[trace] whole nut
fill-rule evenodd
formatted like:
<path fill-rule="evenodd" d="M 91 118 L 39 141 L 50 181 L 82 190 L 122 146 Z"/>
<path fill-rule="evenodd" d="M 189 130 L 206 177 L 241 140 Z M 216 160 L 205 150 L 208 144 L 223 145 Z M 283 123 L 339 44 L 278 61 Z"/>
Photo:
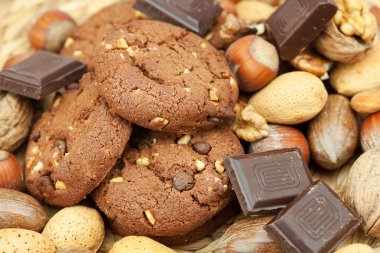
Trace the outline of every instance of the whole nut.
<path fill-rule="evenodd" d="M 360 138 L 362 149 L 365 151 L 372 149 L 376 149 L 380 148 L 380 112 L 375 113 L 369 116 L 363 121 L 360 133 Z"/>
<path fill-rule="evenodd" d="M 49 219 L 44 209 L 40 203 L 35 199 L 29 195 L 18 191 L 8 189 L 4 189 L 0 188 L 0 229 L 9 228 L 21 228 L 35 231 L 40 232 L 45 226 Z"/>
<path fill-rule="evenodd" d="M 105 233 L 104 223 L 102 218 L 97 210 L 83 206 L 75 206 L 62 209 L 53 216 L 46 225 L 42 233 L 46 237 L 52 240 L 58 249 L 81 247 L 94 251 L 97 251 L 103 241 Z"/>
<path fill-rule="evenodd" d="M 42 14 L 31 28 L 29 32 L 29 39 L 33 47 L 38 50 L 45 50 L 53 52 L 58 52 L 63 46 L 66 40 L 76 25 L 75 21 L 67 13 L 57 10 L 51 10 L 53 11 L 48 11 Z"/>
<path fill-rule="evenodd" d="M 334 89 L 340 94 L 348 96 L 352 96 L 357 93 L 361 91 L 373 88 L 380 86 L 380 43 L 377 43 L 372 49 L 366 52 L 363 58 L 356 62 L 352 64 L 338 63 L 331 73 L 330 82 Z"/>
<path fill-rule="evenodd" d="M 10 228 L 6 229 L 0 229 L 0 243 L 2 252 L 9 253 L 19 252 L 28 253 L 35 252 L 52 253 L 56 253 L 56 248 L 53 242 L 49 239 L 37 232 L 29 230 L 23 229 Z"/>
<path fill-rule="evenodd" d="M 250 252 L 263 253 L 284 253 L 284 251 L 269 237 L 267 233 L 264 229 L 264 227 L 274 216 L 250 216 L 236 222 L 229 227 L 224 233 L 221 238 L 217 240 L 209 246 L 207 247 L 207 251 L 202 252 L 216 252 L 220 253 L 239 252 L 246 253 Z"/>
<path fill-rule="evenodd" d="M 380 193 L 380 149 L 373 149 L 368 151 L 367 151 L 358 158 L 350 170 L 344 194 L 344 198 L 347 204 L 351 206 L 362 219 L 362 227 L 366 235 L 367 236 L 380 237 Z"/>
<path fill-rule="evenodd" d="M 350 159 L 354 152 L 357 145 L 359 136 L 358 123 L 351 109 L 348 99 L 340 95 L 330 95 L 326 105 L 319 115 L 310 122 L 308 130 L 308 138 L 311 150 L 311 153 L 314 161 L 325 169 L 337 169 Z"/>
<path fill-rule="evenodd" d="M 293 125 L 305 122 L 316 116 L 323 108 L 327 100 L 328 95 L 324 85 L 320 79 L 310 73 L 299 71 L 294 72 L 289 72 L 278 77 L 264 88 L 256 93 L 250 98 L 249 102 L 259 114 L 265 118 L 268 123 L 283 124 Z"/>
<path fill-rule="evenodd" d="M 0 189 L 3 188 L 15 189 L 16 190 L 21 189 L 23 181 L 23 171 L 19 164 L 19 163 L 16 157 L 12 154 L 6 151 L 1 151 L 0 149 Z"/>
<path fill-rule="evenodd" d="M 352 99 L 351 100 L 351 107 L 356 111 L 363 114 L 369 114 L 374 113 L 378 111 L 380 111 L 380 86 L 378 87 L 362 91 L 354 95 Z"/>
<path fill-rule="evenodd" d="M 365 244 L 352 244 L 347 246 L 346 246 L 335 251 L 333 252 L 336 253 L 375 253 L 373 249 L 369 246 Z"/>
<path fill-rule="evenodd" d="M 267 20 L 272 13 L 274 12 L 275 8 L 269 4 L 264 2 L 252 0 L 253 1 L 242 1 L 237 4 L 236 7 L 237 16 L 241 19 L 244 20 L 257 21 L 255 22 L 262 21 L 260 22 Z"/>
<path fill-rule="evenodd" d="M 250 143 L 249 148 L 249 152 L 252 153 L 263 152 L 280 149 L 289 148 L 299 147 L 301 150 L 302 156 L 305 161 L 309 162 L 310 158 L 310 151 L 308 142 L 302 132 L 295 128 L 287 126 L 277 125 L 273 125 L 269 124 L 269 136 L 261 140 Z"/>
<path fill-rule="evenodd" d="M 127 252 L 140 253 L 145 253 L 149 252 L 154 253 L 175 253 L 177 252 L 167 247 L 162 244 L 155 241 L 147 237 L 139 236 L 127 236 L 120 240 L 115 243 L 109 253 L 123 253 Z"/>
<path fill-rule="evenodd" d="M 228 49 L 226 53 L 226 56 L 230 63 L 232 69 L 237 77 L 240 90 L 248 92 L 256 91 L 262 88 L 271 82 L 277 75 L 279 67 L 279 57 L 276 48 L 271 44 L 258 36 L 250 35 L 239 39 L 232 44 Z"/>
<path fill-rule="evenodd" d="M 14 94 L 2 91 L 0 91 L 0 150 L 3 150 L 12 152 L 16 150 L 24 141 L 28 136 L 32 123 L 33 112 L 33 108 L 30 100 Z"/>

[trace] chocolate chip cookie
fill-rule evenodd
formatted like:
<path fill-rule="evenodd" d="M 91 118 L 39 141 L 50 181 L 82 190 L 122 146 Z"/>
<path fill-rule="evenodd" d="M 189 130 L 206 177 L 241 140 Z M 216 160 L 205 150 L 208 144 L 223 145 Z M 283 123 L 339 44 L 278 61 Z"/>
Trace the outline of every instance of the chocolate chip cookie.
<path fill-rule="evenodd" d="M 144 18 L 143 14 L 133 9 L 134 0 L 120 2 L 104 8 L 92 16 L 84 23 L 74 29 L 71 35 L 67 40 L 64 47 L 61 51 L 61 55 L 69 56 L 88 65 L 89 69 L 92 70 L 92 59 L 97 42 L 103 37 L 105 31 L 114 24 L 118 23 L 123 24 L 127 23 L 134 19 Z"/>
<path fill-rule="evenodd" d="M 184 135 L 150 131 L 144 132 L 134 132 L 128 147 L 119 162 L 92 195 L 96 203 L 109 219 L 111 227 L 118 233 L 122 235 L 170 236 L 185 235 L 204 224 L 218 213 L 230 202 L 234 195 L 230 188 L 228 178 L 223 165 L 226 155 L 243 154 L 243 149 L 239 141 L 229 129 L 215 128 L 210 130 L 191 135 Z"/>
<path fill-rule="evenodd" d="M 234 79 L 224 56 L 206 41 L 194 34 L 178 27 L 157 21 L 145 20 L 135 20 L 125 25 L 117 26 L 109 30 L 97 52 L 94 67 L 100 91 L 113 111 L 131 122 L 146 128 L 158 131 L 178 133 L 190 133 L 211 128 L 225 122 L 230 122 L 234 117 L 233 108 L 237 100 L 238 90 Z"/>
<path fill-rule="evenodd" d="M 48 112 L 44 113 L 35 125 L 30 137 L 25 158 L 25 172 L 27 189 L 36 197 L 51 205 L 60 206 L 71 206 L 83 199 L 103 180 L 122 154 L 131 132 L 131 125 L 126 121 L 110 112 L 105 102 L 98 93 L 90 74 L 86 74 L 82 79 L 79 86 L 67 91 L 53 103 L 53 108 Z"/>

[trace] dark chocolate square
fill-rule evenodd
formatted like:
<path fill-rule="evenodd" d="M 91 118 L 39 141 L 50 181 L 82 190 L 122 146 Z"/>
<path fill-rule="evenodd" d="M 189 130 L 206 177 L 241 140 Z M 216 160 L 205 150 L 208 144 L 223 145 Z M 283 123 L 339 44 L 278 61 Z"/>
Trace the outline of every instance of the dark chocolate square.
<path fill-rule="evenodd" d="M 360 219 L 350 207 L 346 206 L 340 198 L 323 182 L 317 181 L 290 203 L 288 207 L 281 211 L 278 216 L 271 221 L 265 228 L 271 237 L 287 252 L 291 253 L 295 252 L 300 253 L 306 252 L 315 253 L 328 253 L 333 251 L 339 244 L 343 240 L 350 234 L 353 233 L 360 224 Z"/>
<path fill-rule="evenodd" d="M 286 60 L 291 60 L 305 49 L 321 32 L 329 21 L 332 19 L 337 11 L 337 7 L 334 0 L 288 0 L 273 13 L 267 21 L 268 26 L 271 38 L 277 47 L 282 58 Z"/>
<path fill-rule="evenodd" d="M 274 210 L 285 207 L 290 202 L 300 193 L 308 187 L 312 182 L 311 176 L 306 162 L 302 159 L 301 152 L 298 148 L 292 148 L 259 153 L 254 153 L 243 155 L 228 157 L 225 161 L 225 166 L 234 190 L 236 194 L 244 214 L 255 213 L 263 211 Z"/>
<path fill-rule="evenodd" d="M 204 36 L 210 28 L 211 28 L 222 11 L 217 0 L 137 0 L 134 6 L 134 8 L 143 12 L 153 18 L 185 27 L 189 30 Z"/>
<path fill-rule="evenodd" d="M 56 91 L 62 87 L 80 79 L 82 75 L 86 72 L 86 65 L 79 62 L 63 56 L 45 51 L 40 51 L 35 53 L 31 56 L 17 64 L 0 72 L 0 89 L 35 99 L 40 99 L 52 92 Z"/>

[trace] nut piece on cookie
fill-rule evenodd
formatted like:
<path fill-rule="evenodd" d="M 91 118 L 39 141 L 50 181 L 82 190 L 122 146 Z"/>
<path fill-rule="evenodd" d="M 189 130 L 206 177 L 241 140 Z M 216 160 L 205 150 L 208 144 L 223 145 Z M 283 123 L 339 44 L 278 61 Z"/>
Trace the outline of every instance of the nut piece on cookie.
<path fill-rule="evenodd" d="M 146 217 L 152 226 L 154 226 L 155 225 L 157 221 L 156 218 L 155 218 L 150 210 L 145 210 L 144 213 Z"/>
<path fill-rule="evenodd" d="M 139 166 L 147 167 L 150 163 L 149 158 L 147 157 L 140 157 L 136 159 L 136 164 Z"/>

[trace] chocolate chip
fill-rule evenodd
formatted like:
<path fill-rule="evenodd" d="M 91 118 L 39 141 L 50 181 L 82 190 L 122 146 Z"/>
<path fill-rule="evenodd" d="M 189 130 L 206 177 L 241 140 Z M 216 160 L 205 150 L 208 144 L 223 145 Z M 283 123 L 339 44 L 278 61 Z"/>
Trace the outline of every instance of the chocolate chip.
<path fill-rule="evenodd" d="M 189 174 L 185 172 L 179 172 L 173 179 L 173 187 L 180 191 L 187 191 L 193 188 L 194 184 L 194 178 Z"/>
<path fill-rule="evenodd" d="M 40 132 L 36 133 L 33 137 L 33 141 L 35 142 L 39 142 L 38 141 L 41 137 Z"/>
<path fill-rule="evenodd" d="M 65 141 L 61 140 L 57 140 L 55 144 L 56 146 L 57 148 L 58 146 L 60 156 L 64 156 L 67 150 L 66 143 Z"/>
<path fill-rule="evenodd" d="M 54 190 L 53 183 L 52 179 L 50 178 L 50 174 L 48 175 L 44 175 L 40 177 L 36 180 L 36 187 L 40 192 L 40 193 L 45 195 L 54 194 Z"/>
<path fill-rule="evenodd" d="M 194 151 L 195 151 L 200 154 L 202 155 L 206 155 L 211 151 L 211 147 L 210 144 L 206 143 L 197 142 L 199 143 L 194 143 L 193 146 Z"/>

